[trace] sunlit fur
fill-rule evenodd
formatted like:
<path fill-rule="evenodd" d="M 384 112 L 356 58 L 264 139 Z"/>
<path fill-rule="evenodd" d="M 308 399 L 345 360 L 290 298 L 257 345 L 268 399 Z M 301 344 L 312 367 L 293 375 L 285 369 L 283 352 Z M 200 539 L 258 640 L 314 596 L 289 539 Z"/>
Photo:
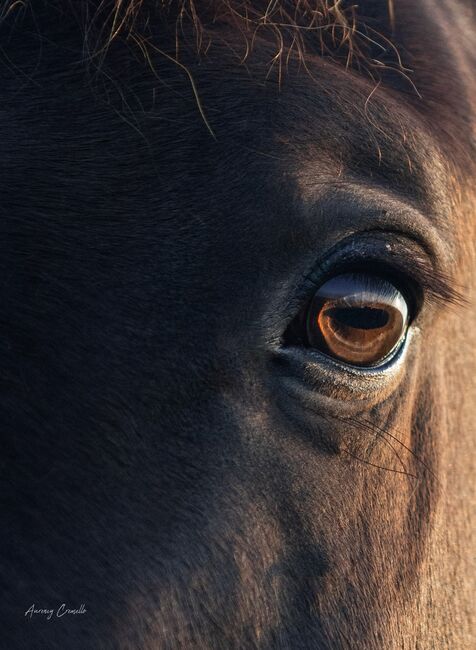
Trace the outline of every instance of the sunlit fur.
<path fill-rule="evenodd" d="M 0 25 L 0 144 L 1 148 L 0 365 L 2 435 L 1 646 L 9 650 L 192 650 L 470 650 L 474 592 L 471 502 L 474 492 L 474 294 L 476 43 L 472 2 L 436 0 L 346 3 L 316 2 L 316 29 L 305 30 L 312 3 L 178 3 L 37 1 L 3 2 Z M 390 368 L 358 371 L 285 344 L 283 333 L 305 303 L 330 253 L 349 240 L 364 256 L 376 251 L 421 288 L 424 299 L 405 346 Z M 52 620 L 24 617 L 29 607 L 57 608 L 63 603 L 76 608 L 83 602 L 88 613 Z M 295 15 L 291 30 L 272 24 Z M 233 11 L 249 11 L 251 25 Z"/>

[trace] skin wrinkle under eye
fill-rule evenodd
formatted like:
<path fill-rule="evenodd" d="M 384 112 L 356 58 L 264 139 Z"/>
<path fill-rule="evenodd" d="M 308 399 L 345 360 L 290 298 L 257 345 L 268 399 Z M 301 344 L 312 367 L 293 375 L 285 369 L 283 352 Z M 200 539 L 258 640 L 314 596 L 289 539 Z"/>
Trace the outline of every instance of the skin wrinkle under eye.
<path fill-rule="evenodd" d="M 307 430 L 313 430 L 313 413 L 325 413 L 331 416 L 353 418 L 385 401 L 398 389 L 410 372 L 416 372 L 415 362 L 420 342 L 420 329 L 418 324 L 413 324 L 397 353 L 380 367 L 358 369 L 304 350 L 278 350 L 275 359 L 281 367 L 282 377 L 277 381 L 280 409 Z M 398 257 L 400 269 L 410 273 L 414 281 L 423 283 L 426 303 L 433 304 L 433 299 L 440 303 L 446 299 L 458 301 L 459 297 L 455 292 L 447 269 L 451 258 L 447 246 L 426 214 L 392 197 L 374 187 L 370 202 L 368 192 L 362 201 L 362 187 L 358 186 L 358 201 L 354 203 L 344 191 L 344 200 L 337 210 L 333 204 L 334 213 L 340 216 L 349 212 L 354 231 L 341 233 L 342 221 L 334 217 L 332 223 L 343 239 L 339 240 L 319 255 L 325 259 L 314 263 L 314 270 L 311 274 L 312 282 L 319 287 L 319 274 L 331 274 L 335 259 L 326 265 L 326 261 L 333 257 L 332 250 L 337 249 L 337 261 L 344 241 L 355 253 L 359 253 L 359 242 L 376 240 L 387 258 Z M 387 210 L 375 210 L 375 203 L 386 204 Z M 360 222 L 364 222 L 362 228 L 355 230 L 355 224 Z M 326 213 L 321 201 L 320 214 Z M 372 218 L 378 215 L 378 227 Z"/>
<path fill-rule="evenodd" d="M 207 116 L 219 138 L 214 141 L 200 120 L 188 80 L 172 62 L 161 86 L 134 62 L 137 47 L 127 37 L 93 59 L 83 80 L 72 73 L 91 51 L 67 52 L 74 30 L 63 0 L 34 4 L 39 14 L 59 8 L 37 32 L 45 51 L 38 74 L 11 99 L 9 75 L 3 84 L 4 254 L 2 341 L 12 345 L 4 350 L 2 416 L 6 451 L 2 495 L 8 509 L 2 543 L 7 597 L 3 605 L 2 645 L 13 650 L 38 642 L 50 650 L 120 649 L 327 650 L 451 650 L 470 646 L 470 556 L 471 416 L 467 392 L 475 375 L 469 328 L 474 318 L 465 318 L 458 330 L 447 303 L 456 278 L 467 282 L 475 263 L 462 247 L 470 239 L 475 192 L 463 203 L 434 142 L 447 139 L 446 104 L 451 128 L 466 149 L 470 128 L 454 68 L 442 65 L 463 36 L 451 18 L 460 2 L 431 0 L 395 2 L 397 35 L 403 30 L 402 51 L 414 57 L 415 75 L 423 81 L 421 111 L 434 133 L 406 119 L 409 95 L 395 91 L 392 104 L 402 108 L 395 121 L 381 110 L 382 91 L 329 63 L 320 87 L 302 73 L 294 94 L 292 65 L 278 98 L 249 83 L 267 74 L 269 56 L 249 57 L 250 71 L 230 64 L 212 49 L 189 63 Z M 425 303 L 392 361 L 374 369 L 352 368 L 312 350 L 284 350 L 279 339 L 288 322 L 332 269 L 347 243 L 346 257 L 378 256 L 424 285 Z M 62 625 L 25 625 L 19 620 L 33 595 L 51 605 L 66 594 L 87 599 L 88 617 Z M 39 53 L 27 51 L 32 24 L 4 47 L 22 70 L 33 70 Z M 273 156 L 258 162 L 235 146 L 237 141 Z M 340 160 L 329 170 L 320 157 L 321 142 Z M 384 2 L 365 1 L 376 29 Z M 284 166 L 296 192 L 292 206 L 279 172 Z M 474 177 L 474 168 L 461 162 L 453 178 Z M 272 139 L 280 129 L 290 134 L 287 151 Z M 115 108 L 143 129 L 144 138 L 116 115 Z M 42 487 L 28 476 L 53 467 Z M 109 13 L 109 2 L 87 2 L 93 12 Z M 389 133 L 369 137 L 371 119 Z M 144 2 L 114 1 L 121 11 Z M 375 469 L 371 464 L 403 470 L 399 475 Z M 362 463 L 338 454 L 345 445 Z M 149 113 L 149 85 L 154 85 L 154 104 Z M 434 30 L 434 14 L 448 27 Z M 160 174 L 151 173 L 152 152 Z M 322 69 L 307 59 L 319 78 Z M 328 454 L 319 439 L 330 439 Z"/>
<path fill-rule="evenodd" d="M 409 373 L 416 372 L 416 364 L 421 341 L 419 319 L 407 330 L 404 340 L 395 353 L 381 366 L 362 368 L 345 363 L 316 351 L 299 347 L 278 347 L 272 357 L 279 373 L 273 383 L 278 389 L 280 406 L 286 410 L 286 401 L 289 397 L 301 403 L 304 409 L 309 406 L 324 413 L 353 417 L 357 413 L 371 408 L 389 398 L 405 380 Z M 302 411 L 300 417 L 307 421 L 309 415 Z"/>
<path fill-rule="evenodd" d="M 426 216 L 406 205 L 374 190 L 371 196 L 367 195 L 366 206 L 359 195 L 359 202 L 350 201 L 348 192 L 334 198 L 332 208 L 335 213 L 337 201 L 340 218 L 331 220 L 334 228 L 328 241 L 319 247 L 320 256 L 325 258 L 312 264 L 316 270 L 306 273 L 308 292 L 312 286 L 318 287 L 326 273 L 330 275 L 339 263 L 339 255 L 342 251 L 342 240 L 356 252 L 362 239 L 369 243 L 376 241 L 386 256 L 397 256 L 403 269 L 411 268 L 415 282 L 421 281 L 427 294 L 433 294 L 440 300 L 452 295 L 452 287 L 442 271 L 448 261 L 448 253 L 436 230 Z M 409 330 L 401 347 L 394 356 L 380 367 L 370 368 L 355 368 L 309 350 L 275 347 L 272 356 L 281 368 L 282 376 L 278 383 L 285 392 L 289 391 L 305 404 L 325 401 L 326 406 L 321 407 L 327 412 L 342 409 L 344 404 L 352 411 L 350 398 L 355 406 L 361 402 L 369 404 L 386 399 L 396 388 L 405 375 L 412 346 L 417 348 L 420 340 L 419 319 Z M 305 300 L 298 290 L 294 303 L 294 309 Z M 377 201 L 388 209 L 375 211 L 375 205 Z M 350 233 L 345 228 L 348 217 L 353 227 Z M 325 212 L 325 199 L 321 205 L 321 214 Z M 375 214 L 379 216 L 378 229 L 375 222 Z M 306 216 L 312 220 L 312 213 Z"/>

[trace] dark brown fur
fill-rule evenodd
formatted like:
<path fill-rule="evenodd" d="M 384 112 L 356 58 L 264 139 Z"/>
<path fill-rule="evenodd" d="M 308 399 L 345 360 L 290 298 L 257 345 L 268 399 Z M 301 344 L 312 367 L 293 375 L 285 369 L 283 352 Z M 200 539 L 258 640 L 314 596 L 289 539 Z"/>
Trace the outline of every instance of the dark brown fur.
<path fill-rule="evenodd" d="M 2 606 L 2 643 L 7 649 L 274 650 L 463 650 L 472 648 L 474 576 L 471 507 L 474 491 L 474 273 L 476 122 L 474 17 L 469 3 L 448 1 L 332 3 L 235 3 L 73 2 L 4 3 L 0 28 L 2 187 L 1 319 L 0 323 L 3 444 L 1 573 L 7 595 Z M 326 264 L 350 242 L 371 258 L 383 255 L 421 286 L 424 299 L 403 358 L 385 373 L 356 372 L 286 345 L 286 331 Z M 55 609 L 65 601 L 71 608 L 85 602 L 87 614 L 50 620 L 24 616 L 30 606 Z"/>

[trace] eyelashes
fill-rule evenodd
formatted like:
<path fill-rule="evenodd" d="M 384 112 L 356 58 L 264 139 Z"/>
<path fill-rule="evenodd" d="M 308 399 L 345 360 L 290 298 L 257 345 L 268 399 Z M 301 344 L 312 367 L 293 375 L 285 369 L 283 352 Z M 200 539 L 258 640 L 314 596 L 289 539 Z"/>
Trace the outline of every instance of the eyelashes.
<path fill-rule="evenodd" d="M 403 343 L 408 328 L 418 315 L 424 304 L 434 305 L 435 309 L 451 306 L 464 306 L 468 302 L 464 294 L 445 273 L 435 267 L 435 262 L 420 243 L 400 234 L 376 232 L 366 233 L 356 237 L 350 237 L 329 254 L 324 261 L 306 277 L 296 314 L 281 337 L 285 346 L 298 346 L 316 349 L 347 364 L 368 367 L 378 366 L 390 359 Z"/>
<path fill-rule="evenodd" d="M 317 269 L 317 273 L 312 273 L 307 277 L 316 288 L 321 284 L 324 278 L 339 271 L 359 271 L 376 273 L 393 283 L 410 298 L 413 315 L 419 310 L 424 300 L 428 302 L 462 307 L 468 304 L 464 288 L 456 285 L 453 278 L 435 264 L 420 243 L 398 233 L 385 233 L 369 231 L 356 238 L 341 243 L 335 255 L 332 251 L 327 260 Z"/>
<path fill-rule="evenodd" d="M 463 307 L 468 305 L 468 301 L 464 294 L 464 290 L 455 286 L 451 278 L 440 270 L 428 266 L 428 264 L 417 258 L 412 261 L 412 269 L 407 272 L 412 275 L 413 281 L 421 283 L 423 291 L 427 300 L 442 305 L 451 305 L 459 307 Z"/>

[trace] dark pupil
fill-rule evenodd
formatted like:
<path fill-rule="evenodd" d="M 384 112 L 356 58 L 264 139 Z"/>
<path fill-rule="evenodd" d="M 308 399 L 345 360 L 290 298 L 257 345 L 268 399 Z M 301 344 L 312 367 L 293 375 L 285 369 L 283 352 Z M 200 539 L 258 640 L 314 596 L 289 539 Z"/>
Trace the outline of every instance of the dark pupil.
<path fill-rule="evenodd" d="M 337 307 L 326 310 L 326 314 L 338 323 L 348 327 L 367 330 L 385 327 L 389 320 L 389 315 L 387 311 L 380 309 L 369 307 Z"/>

